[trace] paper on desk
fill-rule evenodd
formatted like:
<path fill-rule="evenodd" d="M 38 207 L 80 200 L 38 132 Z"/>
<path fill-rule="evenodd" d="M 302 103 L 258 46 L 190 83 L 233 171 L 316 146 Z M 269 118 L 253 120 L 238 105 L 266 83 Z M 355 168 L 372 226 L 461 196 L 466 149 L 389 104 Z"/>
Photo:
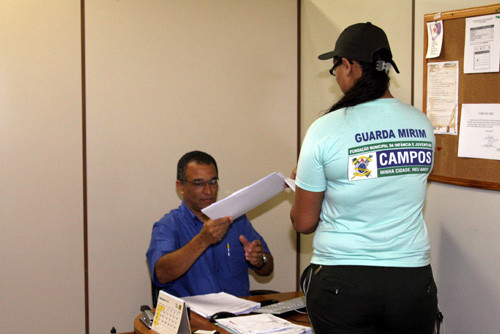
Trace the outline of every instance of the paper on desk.
<path fill-rule="evenodd" d="M 226 318 L 217 320 L 217 324 L 224 328 L 232 333 L 251 334 L 262 334 L 279 332 L 281 334 L 301 334 L 312 333 L 312 329 L 309 327 L 297 325 L 285 320 L 270 314 L 260 314 L 258 315 L 253 315 L 247 316 Z"/>
<path fill-rule="evenodd" d="M 246 300 L 224 292 L 216 293 L 201 295 L 185 297 L 182 298 L 188 305 L 192 311 L 200 315 L 205 318 L 209 318 L 215 313 L 223 311 L 230 312 L 236 315 L 245 314 L 249 313 L 260 306 L 260 303 Z"/>
<path fill-rule="evenodd" d="M 295 184 L 293 180 L 287 178 L 281 173 L 272 173 L 251 185 L 239 190 L 227 197 L 203 209 L 202 212 L 210 218 L 214 220 L 222 217 L 231 216 L 235 219 L 275 196 L 285 189 L 285 181 L 294 192 L 295 190 Z"/>

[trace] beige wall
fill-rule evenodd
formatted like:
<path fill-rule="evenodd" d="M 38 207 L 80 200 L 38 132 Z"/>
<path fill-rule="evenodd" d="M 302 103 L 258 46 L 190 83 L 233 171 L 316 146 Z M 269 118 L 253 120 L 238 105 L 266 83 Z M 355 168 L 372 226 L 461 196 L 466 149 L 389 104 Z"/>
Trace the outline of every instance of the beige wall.
<path fill-rule="evenodd" d="M 48 7 L 45 2 L 8 0 L 0 2 L 0 240 L 1 255 L 0 296 L 1 301 L 0 326 L 3 333 L 22 333 L 29 332 L 48 333 L 59 327 L 62 333 L 84 328 L 84 280 L 83 249 L 81 107 L 79 3 L 74 1 L 53 1 Z"/>
<path fill-rule="evenodd" d="M 275 171 L 289 172 L 295 160 L 297 85 L 296 57 L 297 6 L 291 1 L 132 1 L 87 1 L 87 76 L 89 184 L 89 244 L 91 332 L 101 331 L 115 324 L 121 324 L 121 329 L 137 313 L 141 304 L 150 304 L 149 279 L 145 258 L 153 223 L 181 203 L 175 188 L 176 163 L 182 154 L 193 149 L 201 149 L 213 154 L 218 161 L 221 183 L 219 199 Z M 294 237 L 288 219 L 290 196 L 284 193 L 272 202 L 253 211 L 249 215 L 258 231 L 266 238 L 276 259 L 276 269 L 273 276 L 258 282 L 252 279 L 251 286 L 283 290 L 294 290 L 294 276 L 288 273 L 295 268 Z"/>
<path fill-rule="evenodd" d="M 430 182 L 425 210 L 425 217 L 430 234 L 432 263 L 438 286 L 439 306 L 444 313 L 446 333 L 462 334 L 479 333 L 496 333 L 500 327 L 498 316 L 500 312 L 500 267 L 497 262 L 500 257 L 498 209 L 500 205 L 500 192 L 454 186 Z M 301 96 L 302 138 L 311 123 L 318 117 L 318 113 L 326 108 L 339 98 L 341 93 L 327 71 L 331 67 L 316 59 L 318 54 L 332 49 L 334 41 L 347 25 L 361 21 L 370 21 L 382 27 L 387 32 L 396 63 L 402 73 L 391 75 L 391 90 L 395 96 L 408 103 L 411 92 L 410 62 L 411 24 L 411 1 L 373 1 L 369 0 L 352 2 L 325 0 L 302 0 Z M 419 1 L 415 2 L 415 106 L 422 108 L 423 20 L 423 14 L 494 4 L 496 1 L 460 0 Z M 306 266 L 312 253 L 311 236 L 301 237 L 301 267 Z"/>
<path fill-rule="evenodd" d="M 139 1 L 87 0 L 85 6 L 88 191 L 88 229 L 90 333 L 108 333 L 113 325 L 120 332 L 130 331 L 141 304 L 151 304 L 150 285 L 145 256 L 153 223 L 181 202 L 175 191 L 175 171 L 178 158 L 188 150 L 201 149 L 213 154 L 219 164 L 221 183 L 219 199 L 275 171 L 289 174 L 296 160 L 297 64 L 297 4 L 292 1 L 219 0 L 187 1 Z M 82 122 L 81 116 L 80 11 L 79 1 L 48 1 L 8 0 L 0 2 L 0 60 L 1 196 L 0 207 L 2 258 L 2 332 L 58 332 L 85 333 L 83 237 Z M 271 201 L 248 213 L 256 228 L 267 240 L 275 258 L 275 275 L 265 279 L 251 278 L 251 287 L 289 291 L 295 289 L 295 236 L 288 218 L 292 195 L 284 192 Z M 30 321 L 24 321 L 19 315 L 26 315 Z"/>

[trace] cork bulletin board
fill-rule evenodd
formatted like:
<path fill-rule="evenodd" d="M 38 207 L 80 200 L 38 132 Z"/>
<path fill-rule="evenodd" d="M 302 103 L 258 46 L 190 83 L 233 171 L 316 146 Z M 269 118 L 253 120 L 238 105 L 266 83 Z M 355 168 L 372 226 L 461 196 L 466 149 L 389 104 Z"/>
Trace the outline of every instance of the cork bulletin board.
<path fill-rule="evenodd" d="M 466 23 L 466 18 L 470 17 L 494 14 L 500 14 L 500 4 L 459 10 L 424 15 L 424 40 L 423 109 L 427 114 L 427 65 L 434 62 L 459 61 L 458 90 L 458 126 L 460 123 L 460 113 L 464 104 L 500 103 L 500 73 L 470 73 L 464 74 L 464 54 Z M 500 191 L 500 161 L 491 159 L 468 158 L 458 157 L 458 147 L 460 132 L 460 127 L 458 127 L 458 135 L 436 134 L 436 147 L 433 171 L 429 177 L 430 181 L 439 182 L 463 186 L 494 190 Z M 443 43 L 440 56 L 436 58 L 426 59 L 427 49 L 427 22 L 437 21 L 443 20 Z"/>

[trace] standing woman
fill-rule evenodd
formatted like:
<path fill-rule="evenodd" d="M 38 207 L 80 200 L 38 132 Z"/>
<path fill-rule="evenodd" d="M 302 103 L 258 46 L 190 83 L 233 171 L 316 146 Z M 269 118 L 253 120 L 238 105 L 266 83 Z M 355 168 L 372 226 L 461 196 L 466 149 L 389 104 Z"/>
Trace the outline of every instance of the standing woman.
<path fill-rule="evenodd" d="M 432 168 L 435 143 L 432 126 L 424 113 L 395 99 L 390 93 L 388 72 L 392 66 L 399 73 L 393 60 L 388 40 L 383 30 L 369 22 L 351 25 L 341 33 L 332 51 L 319 56 L 320 60 L 333 59 L 333 66 L 330 71 L 345 95 L 309 128 L 302 146 L 296 172 L 296 193 L 290 216 L 295 230 L 307 234 L 315 232 L 311 265 L 304 271 L 302 286 L 306 294 L 309 317 L 316 334 L 357 333 L 433 334 L 437 311 L 437 290 L 430 265 L 430 244 L 422 212 L 425 198 L 427 178 Z"/>

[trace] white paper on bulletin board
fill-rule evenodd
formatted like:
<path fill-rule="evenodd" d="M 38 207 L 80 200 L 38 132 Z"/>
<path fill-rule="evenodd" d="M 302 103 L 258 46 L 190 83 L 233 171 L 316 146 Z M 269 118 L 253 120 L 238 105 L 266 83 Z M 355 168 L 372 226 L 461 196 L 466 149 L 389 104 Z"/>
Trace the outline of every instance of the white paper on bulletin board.
<path fill-rule="evenodd" d="M 499 72 L 500 48 L 500 15 L 496 14 L 488 15 L 466 18 L 466 25 L 464 55 L 464 73 L 476 73 Z"/>
<path fill-rule="evenodd" d="M 457 122 L 458 116 L 458 105 L 459 61 L 447 61 L 445 62 L 433 62 L 427 64 L 427 108 L 426 112 L 432 124 L 435 134 L 441 134 L 458 135 L 458 126 Z"/>
<path fill-rule="evenodd" d="M 458 152 L 458 157 L 476 158 L 500 160 L 500 104 L 463 104 L 462 106 Z"/>

